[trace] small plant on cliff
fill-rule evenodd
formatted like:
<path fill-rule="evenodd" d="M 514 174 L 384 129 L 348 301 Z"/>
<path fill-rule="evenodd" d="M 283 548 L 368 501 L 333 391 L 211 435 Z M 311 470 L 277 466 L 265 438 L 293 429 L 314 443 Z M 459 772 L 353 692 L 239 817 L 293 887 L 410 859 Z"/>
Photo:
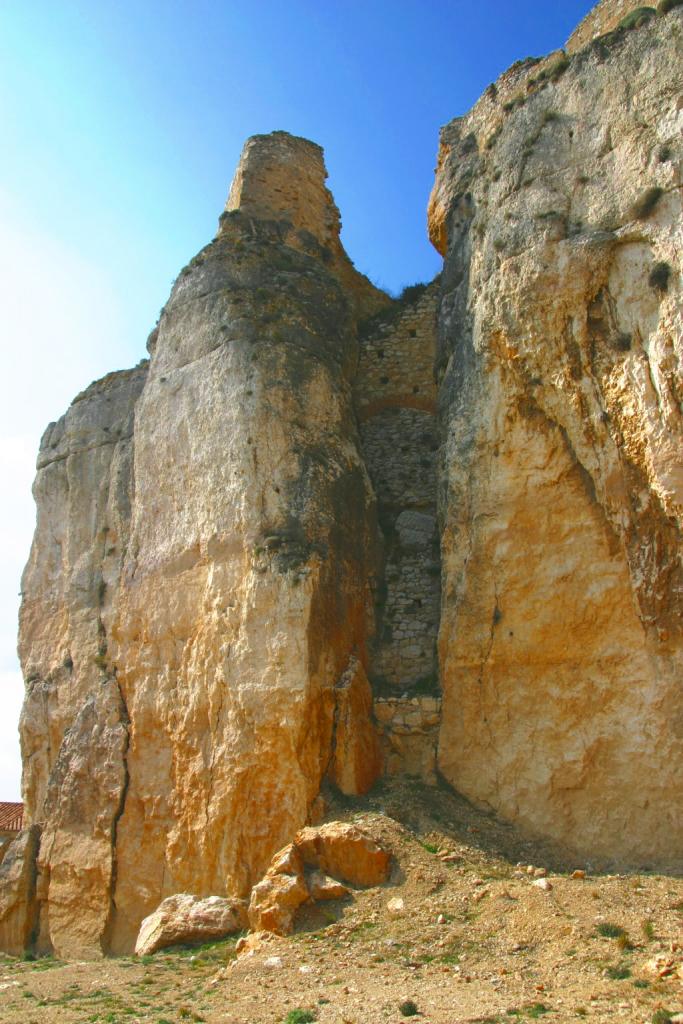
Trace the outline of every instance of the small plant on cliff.
<path fill-rule="evenodd" d="M 663 293 L 667 291 L 671 273 L 671 268 L 669 264 L 665 262 L 658 262 L 653 267 L 648 278 L 649 285 L 654 289 Z"/>
<path fill-rule="evenodd" d="M 653 186 L 645 191 L 633 205 L 632 212 L 634 219 L 641 220 L 647 219 L 654 211 L 664 193 L 662 188 L 658 186 Z"/>
<path fill-rule="evenodd" d="M 629 30 L 642 27 L 651 18 L 657 13 L 654 7 L 645 6 L 639 7 L 632 11 L 619 23 L 617 27 L 624 30 Z"/>
<path fill-rule="evenodd" d="M 407 305 L 415 303 L 423 294 L 427 287 L 427 283 L 414 283 L 416 284 L 406 286 L 403 288 L 398 297 L 398 301 Z"/>

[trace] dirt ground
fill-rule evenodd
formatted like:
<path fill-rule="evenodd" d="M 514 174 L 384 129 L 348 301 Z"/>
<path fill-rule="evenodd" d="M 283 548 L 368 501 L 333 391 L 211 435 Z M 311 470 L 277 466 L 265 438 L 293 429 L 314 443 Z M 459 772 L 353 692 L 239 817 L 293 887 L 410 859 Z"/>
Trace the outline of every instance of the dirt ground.
<path fill-rule="evenodd" d="M 330 807 L 329 819 L 353 820 L 393 851 L 395 867 L 386 886 L 357 891 L 347 900 L 304 907 L 294 936 L 271 939 L 255 952 L 236 957 L 236 938 L 198 948 L 170 950 L 151 957 L 68 963 L 46 958 L 35 961 L 0 958 L 0 1023 L 7 1024 L 98 1022 L 105 1024 L 286 1024 L 370 1024 L 414 1019 L 422 1024 L 510 1024 L 542 1018 L 550 1024 L 578 1020 L 664 1023 L 683 1011 L 683 879 L 655 874 L 597 874 L 587 865 L 564 861 L 560 850 L 524 842 L 512 829 L 480 813 L 448 791 L 405 782 L 384 783 L 367 798 Z M 398 898 L 404 907 L 387 906 Z"/>

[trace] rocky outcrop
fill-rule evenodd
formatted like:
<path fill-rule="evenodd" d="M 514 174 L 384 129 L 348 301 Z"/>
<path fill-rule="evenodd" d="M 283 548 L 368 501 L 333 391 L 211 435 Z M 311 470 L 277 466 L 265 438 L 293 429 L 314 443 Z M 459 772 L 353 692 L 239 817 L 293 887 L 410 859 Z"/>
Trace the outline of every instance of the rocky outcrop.
<path fill-rule="evenodd" d="M 38 919 L 38 903 L 36 897 L 36 860 L 40 839 L 40 830 L 38 826 L 31 826 L 20 833 L 9 845 L 5 851 L 0 866 L 0 929 L 3 940 L 3 951 L 15 955 L 20 955 L 34 943 Z"/>
<path fill-rule="evenodd" d="M 0 867 L 0 947 L 92 955 L 132 950 L 142 920 L 173 894 L 247 900 L 253 928 L 287 931 L 317 872 L 354 884 L 363 840 L 335 844 L 304 826 L 320 819 L 321 786 L 331 784 L 350 796 L 366 792 L 382 771 L 442 778 L 475 802 L 594 861 L 681 868 L 682 654 L 681 463 L 681 128 L 682 8 L 666 0 L 650 13 L 618 0 L 603 0 L 561 51 L 513 65 L 469 112 L 444 128 L 427 221 L 445 270 L 430 286 L 411 287 L 394 302 L 356 271 L 344 251 L 320 147 L 282 132 L 248 140 L 215 238 L 182 270 L 148 343 L 150 361 L 91 385 L 42 439 L 36 482 L 37 531 L 22 586 L 20 653 L 27 686 L 21 725 L 26 819 L 32 830 L 11 844 Z M 291 860 L 271 859 L 297 836 Z M 381 858 L 362 884 L 385 877 Z M 317 891 L 334 887 L 316 874 Z"/>
<path fill-rule="evenodd" d="M 253 887 L 249 907 L 249 924 L 254 933 L 269 932 L 280 935 L 288 935 L 293 929 L 295 916 L 299 907 L 309 900 L 333 900 L 345 897 L 350 891 L 343 881 L 355 886 L 373 886 L 387 882 L 392 856 L 369 835 L 355 825 L 334 821 L 319 827 L 302 829 L 290 844 L 275 855 L 263 879 Z"/>
<path fill-rule="evenodd" d="M 443 446 L 440 497 L 443 587 L 439 670 L 444 693 L 438 763 L 443 776 L 466 796 L 537 833 L 552 836 L 586 857 L 680 867 L 683 733 L 681 626 L 682 576 L 680 534 L 683 492 L 681 396 L 681 217 L 682 117 L 679 76 L 666 71 L 683 65 L 681 8 L 594 42 L 571 58 L 518 65 L 488 92 L 469 115 L 445 127 L 430 210 L 431 237 L 445 255 L 440 312 L 439 397 Z"/>
<path fill-rule="evenodd" d="M 357 688 L 339 717 L 345 753 L 335 754 L 336 687 L 351 665 L 362 664 L 373 621 L 369 582 L 378 557 L 375 500 L 361 456 L 351 401 L 351 382 L 358 357 L 356 322 L 390 301 L 353 269 L 338 240 L 339 216 L 324 183 L 323 151 L 311 143 L 278 133 L 248 142 L 217 237 L 182 272 L 148 344 L 151 363 L 92 385 L 43 439 L 35 491 L 38 508 L 36 539 L 24 580 L 20 648 L 28 689 L 22 721 L 27 819 L 44 823 L 38 862 L 39 948 L 93 954 L 131 949 L 142 919 L 174 892 L 242 897 L 262 875 L 273 853 L 305 824 L 331 762 L 346 787 L 369 786 L 379 768 L 367 694 Z M 369 763 L 363 765 L 362 729 L 370 745 Z M 294 182 L 286 196 L 277 186 L 284 175 Z M 273 178 L 263 181 L 257 169 L 265 161 Z M 365 716 L 357 731 L 352 718 L 357 710 Z"/>
<path fill-rule="evenodd" d="M 139 956 L 149 955 L 159 950 L 178 945 L 197 945 L 221 939 L 242 929 L 246 923 L 246 905 L 238 900 L 229 900 L 214 896 L 201 899 L 185 892 L 166 898 L 153 914 L 143 920 L 135 947 L 135 953 Z"/>

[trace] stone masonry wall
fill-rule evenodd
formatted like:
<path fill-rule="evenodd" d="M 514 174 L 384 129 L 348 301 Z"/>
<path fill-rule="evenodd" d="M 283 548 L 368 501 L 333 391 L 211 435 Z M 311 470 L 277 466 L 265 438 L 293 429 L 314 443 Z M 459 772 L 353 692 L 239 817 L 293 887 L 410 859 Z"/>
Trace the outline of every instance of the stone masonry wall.
<path fill-rule="evenodd" d="M 441 698 L 434 696 L 415 696 L 411 697 L 379 697 L 375 699 L 373 709 L 375 718 L 378 724 L 384 757 L 384 771 L 386 775 L 406 774 L 420 777 L 425 782 L 434 784 L 436 780 L 436 758 L 441 706 Z"/>
<path fill-rule="evenodd" d="M 369 676 L 376 692 L 409 692 L 417 686 L 435 688 L 437 676 L 436 642 L 440 603 L 440 568 L 436 519 L 436 468 L 437 442 L 435 416 L 436 392 L 433 373 L 436 339 L 436 288 L 432 285 L 397 315 L 376 318 L 361 342 L 359 369 L 355 384 L 355 403 L 360 426 L 362 452 L 377 496 L 384 541 L 384 565 L 376 596 L 377 632 L 370 654 Z"/>

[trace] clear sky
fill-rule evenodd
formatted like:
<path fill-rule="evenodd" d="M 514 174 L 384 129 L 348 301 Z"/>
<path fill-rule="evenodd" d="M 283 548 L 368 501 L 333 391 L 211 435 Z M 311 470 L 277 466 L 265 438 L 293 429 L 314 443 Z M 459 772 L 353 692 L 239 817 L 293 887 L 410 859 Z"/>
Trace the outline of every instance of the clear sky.
<path fill-rule="evenodd" d="M 0 0 L 0 118 L 3 140 L 0 168 L 0 471 L 3 488 L 0 523 L 0 800 L 18 799 L 20 766 L 16 733 L 22 690 L 15 652 L 19 582 L 35 521 L 30 489 L 40 433 L 93 378 L 140 361 L 147 336 L 180 268 L 212 237 L 245 137 L 281 128 L 310 138 L 324 146 L 331 188 L 342 213 L 344 245 L 359 269 L 389 290 L 433 277 L 441 263 L 425 238 L 425 208 L 432 180 L 440 126 L 469 108 L 486 86 L 515 60 L 558 48 L 592 5 L 588 0 L 497 0 L 484 4 L 439 0 L 65 0 Z"/>

